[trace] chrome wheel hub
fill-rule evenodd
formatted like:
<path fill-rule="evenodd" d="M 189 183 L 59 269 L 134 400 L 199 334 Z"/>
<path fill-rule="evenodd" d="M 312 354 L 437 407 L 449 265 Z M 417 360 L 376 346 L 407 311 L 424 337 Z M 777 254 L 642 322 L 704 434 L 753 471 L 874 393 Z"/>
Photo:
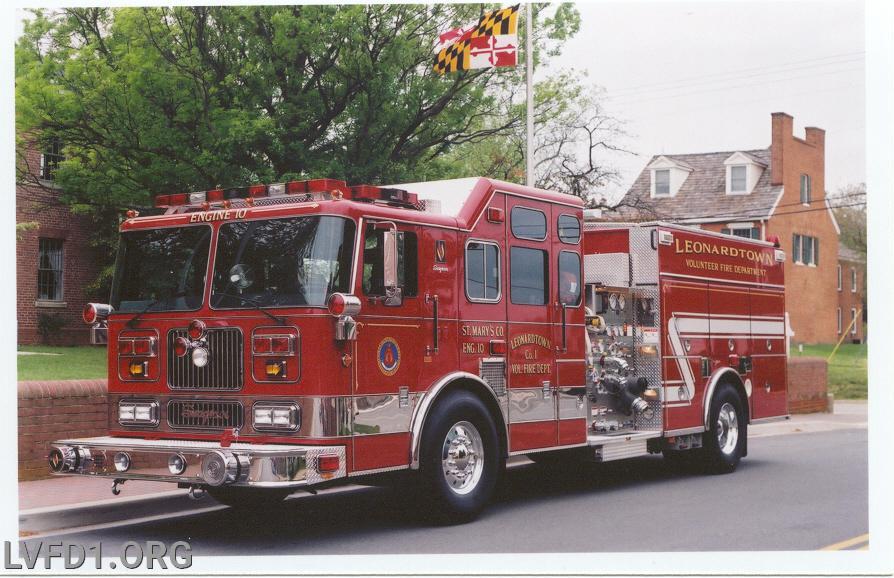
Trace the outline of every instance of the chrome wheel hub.
<path fill-rule="evenodd" d="M 718 441 L 718 446 L 723 454 L 730 455 L 734 452 L 737 445 L 739 429 L 738 426 L 738 420 L 735 408 L 728 402 L 722 405 L 718 415 L 716 432 Z"/>
<path fill-rule="evenodd" d="M 462 495 L 473 491 L 480 480 L 484 466 L 483 442 L 480 434 L 474 425 L 466 421 L 462 421 L 453 425 L 448 431 L 442 447 L 442 470 L 448 486 L 454 493 Z"/>

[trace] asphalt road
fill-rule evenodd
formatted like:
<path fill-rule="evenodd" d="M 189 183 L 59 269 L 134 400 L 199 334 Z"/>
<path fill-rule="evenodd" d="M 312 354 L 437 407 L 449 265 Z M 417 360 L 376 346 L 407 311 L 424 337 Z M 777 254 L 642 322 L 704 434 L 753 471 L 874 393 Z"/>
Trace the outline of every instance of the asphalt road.
<path fill-rule="evenodd" d="M 765 550 L 815 550 L 868 533 L 867 430 L 845 429 L 836 431 L 750 438 L 748 456 L 733 475 L 705 476 L 681 472 L 656 456 L 580 468 L 576 471 L 553 472 L 531 463 L 512 468 L 498 497 L 477 521 L 464 526 L 432 527 L 426 523 L 424 513 L 396 493 L 383 488 L 343 488 L 313 496 L 301 493 L 286 501 L 281 508 L 250 520 L 210 501 L 187 503 L 183 497 L 149 500 L 128 506 L 130 522 L 109 522 L 119 516 L 121 505 L 77 513 L 77 524 L 64 520 L 64 512 L 50 521 L 56 526 L 40 527 L 40 521 L 22 520 L 23 531 L 38 533 L 25 541 L 32 543 L 51 535 L 66 542 L 88 544 L 102 541 L 104 552 L 128 541 L 190 541 L 194 556 L 224 555 L 577 552 Z M 46 535 L 49 527 L 72 529 Z"/>

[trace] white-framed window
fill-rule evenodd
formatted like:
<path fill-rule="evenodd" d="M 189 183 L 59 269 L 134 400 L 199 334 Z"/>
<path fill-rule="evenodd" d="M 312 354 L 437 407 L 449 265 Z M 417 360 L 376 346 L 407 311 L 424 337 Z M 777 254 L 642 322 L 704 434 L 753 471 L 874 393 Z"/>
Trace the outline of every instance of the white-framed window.
<path fill-rule="evenodd" d="M 655 190 L 654 197 L 665 197 L 670 196 L 670 169 L 659 169 L 654 171 L 655 181 Z"/>
<path fill-rule="evenodd" d="M 44 150 L 42 150 L 40 160 L 40 179 L 47 181 L 51 181 L 55 180 L 55 174 L 61 162 L 65 158 L 62 154 L 62 146 L 59 138 L 53 137 L 46 145 Z"/>
<path fill-rule="evenodd" d="M 837 267 L 837 289 L 839 292 L 842 291 L 842 268 L 840 264 Z"/>
<path fill-rule="evenodd" d="M 850 330 L 851 335 L 857 335 L 857 309 L 852 307 L 851 312 L 852 321 L 851 326 L 851 332 Z"/>
<path fill-rule="evenodd" d="M 747 167 L 744 165 L 736 165 L 730 167 L 730 193 L 743 193 L 747 192 Z"/>
<path fill-rule="evenodd" d="M 857 290 L 857 272 L 856 268 L 851 267 L 851 292 L 856 294 Z"/>
<path fill-rule="evenodd" d="M 761 228 L 754 226 L 744 226 L 731 224 L 721 229 L 721 233 L 750 239 L 761 239 Z"/>
<path fill-rule="evenodd" d="M 814 266 L 818 265 L 819 243 L 817 237 L 797 234 L 793 234 L 792 256 L 793 262 L 797 264 L 810 265 Z"/>
<path fill-rule="evenodd" d="M 842 311 L 841 307 L 837 307 L 837 334 L 841 335 L 842 331 Z"/>
<path fill-rule="evenodd" d="M 811 196 L 812 184 L 810 175 L 802 174 L 800 177 L 800 200 L 802 204 L 809 205 L 811 202 Z"/>

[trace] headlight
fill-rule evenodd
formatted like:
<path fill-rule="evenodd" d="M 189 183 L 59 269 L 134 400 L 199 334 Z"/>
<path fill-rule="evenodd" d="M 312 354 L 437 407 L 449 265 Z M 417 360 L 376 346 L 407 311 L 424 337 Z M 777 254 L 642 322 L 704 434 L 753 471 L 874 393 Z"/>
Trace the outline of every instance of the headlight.
<path fill-rule="evenodd" d="M 168 462 L 168 467 L 171 474 L 177 476 L 181 475 L 186 470 L 187 464 L 186 458 L 181 454 L 173 454 L 169 457 Z"/>
<path fill-rule="evenodd" d="M 121 425 L 147 425 L 154 426 L 158 424 L 158 403 L 155 401 L 137 401 L 123 400 L 119 402 L 118 411 L 118 420 Z"/>
<path fill-rule="evenodd" d="M 131 463 L 131 459 L 129 455 L 125 452 L 117 452 L 114 457 L 114 463 L 115 469 L 119 472 L 125 472 L 130 469 Z"/>
<path fill-rule="evenodd" d="M 296 431 L 300 426 L 300 414 L 298 406 L 294 404 L 258 403 L 253 406 L 253 428 L 259 430 L 281 430 Z"/>
<path fill-rule="evenodd" d="M 194 365 L 198 368 L 205 367 L 208 363 L 209 357 L 209 353 L 207 349 L 203 347 L 198 347 L 193 350 L 192 355 L 192 360 Z"/>

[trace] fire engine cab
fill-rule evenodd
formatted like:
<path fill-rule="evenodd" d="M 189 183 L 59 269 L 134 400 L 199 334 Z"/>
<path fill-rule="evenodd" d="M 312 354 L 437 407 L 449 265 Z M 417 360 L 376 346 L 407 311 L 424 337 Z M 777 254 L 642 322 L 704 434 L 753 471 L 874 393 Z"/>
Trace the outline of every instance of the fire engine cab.
<path fill-rule="evenodd" d="M 83 317 L 108 341 L 109 436 L 55 441 L 48 458 L 54 474 L 108 477 L 115 491 L 124 480 L 168 481 L 237 506 L 271 504 L 299 489 L 399 475 L 418 481 L 435 517 L 471 520 L 489 500 L 508 458 L 524 455 L 547 466 L 562 460 L 608 461 L 655 453 L 699 463 L 715 472 L 731 472 L 747 451 L 747 424 L 786 416 L 786 338 L 784 314 L 783 252 L 772 243 L 742 239 L 664 223 L 618 224 L 587 220 L 580 198 L 483 177 L 376 187 L 324 179 L 159 196 L 154 210 L 130 211 L 123 223 L 110 304 L 88 304 Z"/>

